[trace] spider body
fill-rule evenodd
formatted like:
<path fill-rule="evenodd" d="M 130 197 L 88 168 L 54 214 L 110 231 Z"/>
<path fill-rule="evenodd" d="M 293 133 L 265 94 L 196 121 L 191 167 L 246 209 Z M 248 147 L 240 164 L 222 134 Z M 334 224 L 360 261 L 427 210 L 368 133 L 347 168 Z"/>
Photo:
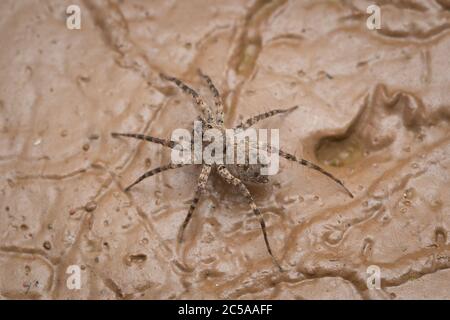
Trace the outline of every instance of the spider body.
<path fill-rule="evenodd" d="M 269 182 L 269 177 L 261 173 L 261 169 L 266 165 L 265 161 L 254 163 L 248 161 L 247 157 L 243 164 L 227 164 L 215 162 L 209 163 L 202 161 L 200 165 L 201 169 L 198 179 L 194 197 L 188 210 L 187 214 L 178 234 L 178 241 L 182 243 L 184 232 L 198 203 L 201 195 L 205 191 L 207 182 L 212 172 L 216 172 L 225 182 L 238 189 L 247 200 L 250 207 L 259 221 L 267 250 L 274 263 L 281 271 L 282 269 L 272 252 L 267 235 L 265 221 L 248 188 L 245 184 L 265 184 Z M 162 78 L 175 84 L 185 93 L 192 97 L 200 112 L 199 120 L 203 126 L 199 128 L 195 126 L 191 133 L 203 134 L 207 129 L 216 129 L 225 136 L 226 130 L 224 123 L 224 117 L 223 104 L 218 91 L 209 77 L 198 70 L 199 74 L 207 84 L 214 98 L 214 108 L 208 106 L 200 95 L 195 91 L 178 79 L 161 74 Z M 320 167 L 304 159 L 298 159 L 293 155 L 278 149 L 269 146 L 271 152 L 277 152 L 281 157 L 320 172 L 336 182 L 353 198 L 353 195 L 344 185 L 341 181 Z M 275 109 L 249 118 L 233 129 L 244 131 L 260 121 L 278 114 L 282 114 L 295 110 L 297 106 L 287 109 Z M 112 137 L 128 137 L 152 142 L 173 149 L 177 146 L 176 142 L 146 135 L 130 133 L 112 133 Z M 149 177 L 167 170 L 193 165 L 193 163 L 170 163 L 151 170 L 145 173 L 124 190 L 128 191 L 136 184 Z M 202 146 L 207 147 L 211 142 L 203 141 Z M 249 145 L 248 148 L 260 148 L 259 144 L 253 147 Z M 228 146 L 224 144 L 224 151 Z M 190 148 L 195 149 L 192 143 Z"/>
<path fill-rule="evenodd" d="M 247 184 L 255 185 L 260 184 L 265 184 L 269 182 L 269 176 L 261 174 L 261 170 L 263 166 L 262 164 L 249 164 L 244 164 L 226 165 L 226 167 L 231 174 Z"/>

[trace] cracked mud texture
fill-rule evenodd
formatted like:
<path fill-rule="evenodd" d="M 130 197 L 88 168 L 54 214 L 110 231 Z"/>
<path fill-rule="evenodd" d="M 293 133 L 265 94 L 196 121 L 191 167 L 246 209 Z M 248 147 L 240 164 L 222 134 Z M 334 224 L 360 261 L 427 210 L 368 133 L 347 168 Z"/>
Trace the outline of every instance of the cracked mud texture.
<path fill-rule="evenodd" d="M 187 298 L 354 299 L 450 298 L 450 171 L 450 55 L 450 1 L 376 1 L 382 9 L 382 29 L 371 31 L 366 28 L 366 1 L 191 1 L 59 1 L 4 0 L 0 2 L 1 45 L 0 58 L 0 297 L 10 299 L 182 299 Z M 280 128 L 281 148 L 318 163 L 343 180 L 356 196 L 352 200 L 324 176 L 280 159 L 281 170 L 266 186 L 250 187 L 267 223 L 272 248 L 286 271 L 280 274 L 267 253 L 258 222 L 241 196 L 213 176 L 185 234 L 185 242 L 179 246 L 175 239 L 193 194 L 199 170 L 198 166 L 172 170 L 146 180 L 126 194 L 124 188 L 146 170 L 168 162 L 170 151 L 148 143 L 110 137 L 112 131 L 146 133 L 167 139 L 174 128 L 191 128 L 197 113 L 190 99 L 157 76 L 161 72 L 179 77 L 204 93 L 208 93 L 195 72 L 198 67 L 211 76 L 224 97 L 228 128 L 248 116 L 279 107 L 301 106 L 294 112 L 257 125 L 263 128 Z M 75 3 L 81 7 L 82 30 L 67 30 L 65 24 L 67 5 Z M 375 264 L 381 269 L 381 290 L 367 290 L 366 268 Z M 68 266 L 81 266 L 81 290 L 69 290 L 66 285 Z"/>

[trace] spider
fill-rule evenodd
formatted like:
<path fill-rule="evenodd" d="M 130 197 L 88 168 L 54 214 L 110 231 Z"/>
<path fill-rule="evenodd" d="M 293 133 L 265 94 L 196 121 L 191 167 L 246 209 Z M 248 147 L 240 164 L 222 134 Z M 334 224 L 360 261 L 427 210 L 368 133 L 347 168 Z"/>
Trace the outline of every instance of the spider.
<path fill-rule="evenodd" d="M 274 263 L 281 272 L 283 270 L 273 254 L 267 235 L 265 221 L 246 184 L 261 184 L 269 182 L 268 176 L 260 174 L 261 164 L 217 164 L 219 163 L 208 164 L 203 161 L 201 165 L 201 172 L 198 178 L 195 194 L 193 198 L 185 218 L 179 230 L 177 239 L 180 244 L 183 240 L 184 232 L 190 221 L 201 196 L 205 192 L 208 179 L 213 172 L 217 172 L 218 174 L 225 182 L 238 189 L 248 202 L 250 207 L 259 221 L 261 228 L 267 251 Z M 213 83 L 210 77 L 204 73 L 199 69 L 198 74 L 208 86 L 213 96 L 215 109 L 208 105 L 203 98 L 194 90 L 179 79 L 160 73 L 162 79 L 173 83 L 185 93 L 193 98 L 195 104 L 199 109 L 200 113 L 199 120 L 203 124 L 202 128 L 210 129 L 215 128 L 225 132 L 223 103 L 218 90 Z M 353 198 L 353 194 L 344 186 L 343 182 L 317 165 L 307 160 L 299 158 L 280 149 L 275 149 L 281 157 L 320 172 L 333 180 L 343 188 L 349 196 Z M 276 109 L 250 117 L 233 129 L 245 130 L 251 127 L 255 124 L 263 120 L 276 115 L 286 113 L 295 110 L 297 106 L 286 109 Z M 148 141 L 154 143 L 173 149 L 178 144 L 174 141 L 168 140 L 142 134 L 130 133 L 121 133 L 113 132 L 111 137 L 125 137 Z M 124 190 L 127 192 L 134 186 L 149 177 L 168 170 L 186 166 L 194 164 L 181 164 L 170 163 L 150 170 L 142 175 Z"/>

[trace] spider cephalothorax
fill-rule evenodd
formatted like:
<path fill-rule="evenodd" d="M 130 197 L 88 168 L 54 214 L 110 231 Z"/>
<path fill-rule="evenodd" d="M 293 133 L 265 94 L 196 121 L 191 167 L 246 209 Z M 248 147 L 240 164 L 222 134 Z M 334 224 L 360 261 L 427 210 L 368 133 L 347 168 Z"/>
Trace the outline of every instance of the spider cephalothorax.
<path fill-rule="evenodd" d="M 254 213 L 259 220 L 267 250 L 277 267 L 282 270 L 280 265 L 275 258 L 272 252 L 268 239 L 264 219 L 245 183 L 261 184 L 269 181 L 268 176 L 261 174 L 262 163 L 227 164 L 213 163 L 209 164 L 203 161 L 201 164 L 201 172 L 198 179 L 196 190 L 186 217 L 179 231 L 178 237 L 178 241 L 182 242 L 184 232 L 198 203 L 201 194 L 205 191 L 207 182 L 209 177 L 213 171 L 217 172 L 221 178 L 229 184 L 237 188 L 246 199 Z M 213 95 L 215 107 L 214 109 L 207 105 L 200 95 L 177 78 L 167 76 L 162 74 L 161 77 L 166 80 L 174 83 L 184 92 L 192 96 L 195 103 L 200 109 L 200 115 L 199 119 L 204 129 L 216 129 L 225 132 L 223 104 L 219 93 L 209 77 L 199 70 L 199 74 L 206 82 Z M 307 167 L 318 171 L 332 179 L 345 189 L 348 194 L 353 197 L 352 193 L 347 189 L 341 181 L 318 166 L 306 160 L 297 158 L 293 155 L 272 147 L 271 152 L 276 152 L 282 157 L 288 160 L 296 162 Z M 275 109 L 249 118 L 235 128 L 245 130 L 249 128 L 260 121 L 275 115 L 292 111 L 298 107 L 286 109 Z M 177 146 L 177 142 L 141 134 L 125 133 L 112 133 L 112 137 L 129 137 L 144 140 L 162 145 L 169 148 L 173 149 Z M 146 178 L 167 170 L 190 165 L 194 163 L 169 163 L 169 164 L 153 169 L 145 173 L 141 176 L 133 183 L 124 190 L 127 191 L 132 187 Z"/>

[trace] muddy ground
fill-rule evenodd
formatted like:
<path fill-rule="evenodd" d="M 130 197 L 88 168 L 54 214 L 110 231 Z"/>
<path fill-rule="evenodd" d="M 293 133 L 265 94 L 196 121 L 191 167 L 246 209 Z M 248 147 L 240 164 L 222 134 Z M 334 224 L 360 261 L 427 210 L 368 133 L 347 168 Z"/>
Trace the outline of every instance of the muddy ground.
<path fill-rule="evenodd" d="M 367 29 L 367 1 L 207 1 L 5 0 L 0 2 L 0 235 L 0 297 L 18 299 L 168 299 L 200 298 L 277 299 L 359 299 L 450 298 L 450 245 L 447 238 L 450 227 L 450 75 L 450 2 L 446 0 L 424 1 L 380 1 L 382 24 L 379 30 Z M 268 256 L 258 222 L 242 196 L 215 176 L 211 178 L 181 245 L 175 240 L 192 198 L 200 168 L 194 166 L 165 172 L 146 180 L 126 194 L 123 189 L 145 171 L 170 161 L 170 151 L 160 146 L 134 140 L 111 138 L 110 131 L 137 132 L 167 138 L 175 128 L 191 128 L 197 112 L 190 99 L 158 76 L 162 72 L 179 77 L 206 95 L 209 91 L 196 74 L 197 67 L 209 74 L 224 96 L 227 127 L 238 123 L 242 118 L 280 107 L 301 106 L 295 112 L 265 121 L 259 128 L 280 128 L 281 148 L 318 163 L 341 179 L 356 196 L 353 200 L 325 176 L 281 159 L 281 170 L 266 186 L 249 187 L 263 213 L 274 252 L 286 272 L 279 272 Z M 66 7 L 77 3 L 81 9 L 81 30 L 66 29 Z M 79 265 L 81 272 L 81 289 L 72 291 L 66 286 L 68 266 Z M 377 265 L 381 274 L 381 290 L 367 288 L 367 267 Z"/>

